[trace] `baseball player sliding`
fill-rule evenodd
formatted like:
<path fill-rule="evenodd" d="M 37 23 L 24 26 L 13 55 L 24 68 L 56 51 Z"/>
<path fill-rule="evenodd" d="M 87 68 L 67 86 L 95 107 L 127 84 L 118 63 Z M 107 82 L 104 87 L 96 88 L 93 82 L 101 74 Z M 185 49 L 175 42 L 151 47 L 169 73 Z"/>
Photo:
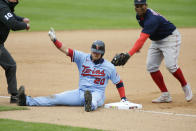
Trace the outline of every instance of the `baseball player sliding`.
<path fill-rule="evenodd" d="M 153 80 L 162 92 L 161 96 L 156 99 L 152 100 L 153 103 L 163 103 L 172 102 L 172 99 L 168 91 L 164 82 L 163 77 L 159 69 L 159 67 L 164 57 L 165 59 L 165 64 L 167 68 L 170 72 L 181 84 L 183 90 L 185 94 L 185 98 L 187 102 L 191 101 L 193 96 L 192 93 L 190 85 L 189 85 L 185 79 L 183 74 L 177 63 L 177 59 L 179 55 L 181 40 L 181 36 L 177 29 L 175 25 L 170 22 L 162 16 L 153 10 L 149 8 L 147 8 L 147 5 L 146 0 L 134 0 L 136 15 L 138 22 L 142 28 L 142 33 L 141 31 L 140 37 L 135 43 L 131 50 L 127 53 L 122 53 L 117 55 L 113 58 L 112 63 L 116 66 L 120 66 L 125 64 L 131 56 L 132 56 L 141 49 L 146 40 L 149 38 L 153 41 L 148 51 L 147 62 L 147 69 L 150 73 L 151 76 Z"/>
<path fill-rule="evenodd" d="M 72 62 L 76 62 L 79 72 L 79 88 L 75 90 L 67 91 L 57 94 L 51 96 L 43 97 L 37 97 L 33 98 L 25 95 L 25 90 L 24 86 L 21 86 L 18 91 L 18 105 L 21 106 L 53 106 L 57 105 L 78 106 L 83 106 L 85 107 L 85 111 L 89 112 L 95 110 L 104 104 L 105 96 L 105 89 L 109 79 L 115 84 L 117 88 L 121 98 L 122 103 L 123 102 L 127 102 L 123 83 L 116 71 L 115 66 L 103 58 L 105 51 L 105 46 L 103 41 L 97 40 L 93 42 L 91 49 L 91 54 L 89 54 L 68 48 L 63 44 L 59 41 L 57 39 L 54 31 L 51 27 L 51 29 L 49 32 L 49 36 L 52 41 L 57 48 L 71 58 Z"/>

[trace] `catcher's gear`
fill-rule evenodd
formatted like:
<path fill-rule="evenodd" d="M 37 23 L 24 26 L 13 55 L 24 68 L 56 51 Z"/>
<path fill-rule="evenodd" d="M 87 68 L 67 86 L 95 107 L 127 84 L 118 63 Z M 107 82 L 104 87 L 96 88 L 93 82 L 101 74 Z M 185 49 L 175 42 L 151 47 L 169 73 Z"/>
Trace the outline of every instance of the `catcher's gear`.
<path fill-rule="evenodd" d="M 54 29 L 51 27 L 48 33 L 51 40 L 54 42 L 56 41 L 56 37 Z"/>
<path fill-rule="evenodd" d="M 130 57 L 131 56 L 127 53 L 119 53 L 121 54 L 116 54 L 114 58 L 112 59 L 111 63 L 115 65 L 116 66 L 122 66 L 126 64 L 126 63 Z"/>

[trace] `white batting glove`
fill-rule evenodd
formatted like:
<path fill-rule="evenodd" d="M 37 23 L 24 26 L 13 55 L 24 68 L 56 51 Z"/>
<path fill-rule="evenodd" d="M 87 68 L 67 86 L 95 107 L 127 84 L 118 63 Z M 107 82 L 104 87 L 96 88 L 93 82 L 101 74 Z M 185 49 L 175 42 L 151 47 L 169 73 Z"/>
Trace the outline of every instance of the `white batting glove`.
<path fill-rule="evenodd" d="M 123 103 L 128 101 L 124 99 L 123 99 L 119 102 Z"/>
<path fill-rule="evenodd" d="M 127 100 L 127 98 L 126 97 L 122 97 L 121 100 L 121 102 L 126 102 Z"/>
<path fill-rule="evenodd" d="M 130 103 L 129 102 L 126 97 L 124 98 L 122 98 L 120 102 L 126 104 Z"/>
<path fill-rule="evenodd" d="M 56 41 L 56 37 L 54 29 L 51 27 L 48 33 L 49 36 L 52 41 L 55 42 Z"/>

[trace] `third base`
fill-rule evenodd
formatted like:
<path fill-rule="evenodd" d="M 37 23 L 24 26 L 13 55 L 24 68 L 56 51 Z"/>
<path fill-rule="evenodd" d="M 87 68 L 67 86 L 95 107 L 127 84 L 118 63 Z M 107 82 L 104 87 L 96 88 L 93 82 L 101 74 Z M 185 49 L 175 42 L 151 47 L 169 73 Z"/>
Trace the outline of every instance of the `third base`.
<path fill-rule="evenodd" d="M 104 108 L 108 108 L 121 109 L 126 109 L 124 110 L 133 109 L 142 109 L 142 105 L 140 104 L 138 104 L 130 102 L 117 102 L 113 103 L 109 103 L 104 105 Z"/>

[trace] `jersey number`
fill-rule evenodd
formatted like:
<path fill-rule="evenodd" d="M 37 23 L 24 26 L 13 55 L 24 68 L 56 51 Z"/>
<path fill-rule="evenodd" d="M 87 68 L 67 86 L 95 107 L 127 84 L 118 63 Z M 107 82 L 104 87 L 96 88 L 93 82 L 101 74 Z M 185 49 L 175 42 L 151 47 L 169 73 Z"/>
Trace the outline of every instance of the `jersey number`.
<path fill-rule="evenodd" d="M 106 78 L 100 79 L 102 78 L 95 78 L 94 83 L 97 84 L 104 85 L 105 79 Z"/>
<path fill-rule="evenodd" d="M 11 13 L 7 13 L 5 16 L 5 17 L 7 20 L 13 16 Z"/>

